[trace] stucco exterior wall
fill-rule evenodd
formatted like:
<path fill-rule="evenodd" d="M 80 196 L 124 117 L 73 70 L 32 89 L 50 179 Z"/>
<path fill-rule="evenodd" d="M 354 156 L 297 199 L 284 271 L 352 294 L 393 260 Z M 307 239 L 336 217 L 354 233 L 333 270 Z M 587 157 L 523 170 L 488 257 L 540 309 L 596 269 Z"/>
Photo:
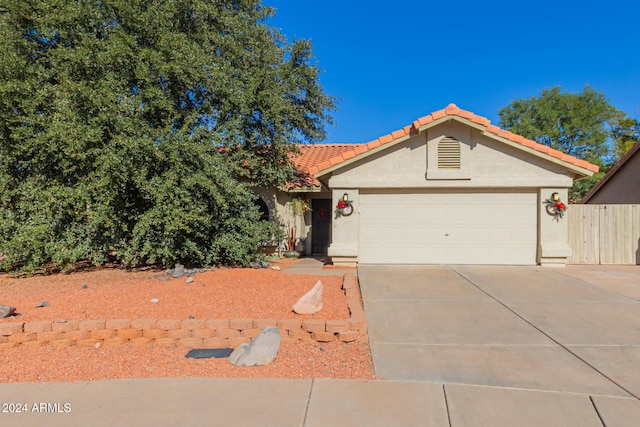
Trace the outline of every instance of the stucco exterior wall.
<path fill-rule="evenodd" d="M 347 192 L 348 198 L 352 203 L 354 210 L 352 214 L 346 217 L 334 218 L 332 222 L 332 236 L 331 243 L 328 249 L 328 255 L 332 257 L 334 265 L 354 265 L 357 261 L 359 246 L 359 234 L 360 230 L 359 211 L 359 189 L 353 188 L 334 188 L 332 191 L 332 206 L 336 206 Z"/>
<path fill-rule="evenodd" d="M 600 189 L 589 198 L 588 204 L 640 204 L 640 151 L 637 151 L 634 156 L 628 159 L 622 168 L 616 171 Z"/>
<path fill-rule="evenodd" d="M 567 203 L 568 197 L 568 189 L 564 188 L 539 188 L 538 227 L 538 263 L 544 266 L 563 266 L 567 263 L 567 258 L 571 257 L 572 251 L 568 243 L 568 219 L 566 215 L 562 218 L 551 215 L 544 204 L 544 200 L 551 198 L 553 193 L 557 192 L 562 202 Z"/>
<path fill-rule="evenodd" d="M 561 219 L 549 216 L 542 201 L 556 191 L 566 204 L 568 189 L 573 185 L 573 178 L 568 168 L 484 135 L 481 131 L 457 121 L 450 121 L 431 128 L 391 147 L 386 147 L 367 157 L 334 171 L 327 181 L 332 191 L 332 201 L 334 206 L 346 191 L 354 202 L 354 215 L 334 220 L 332 238 L 329 254 L 337 264 L 354 264 L 358 261 L 360 228 L 359 217 L 359 201 L 360 189 L 421 189 L 473 189 L 489 192 L 493 189 L 513 189 L 534 191 L 538 196 L 537 206 L 530 207 L 537 212 L 538 226 L 537 262 L 543 265 L 564 265 L 571 252 L 568 242 L 567 218 Z M 437 144 L 444 136 L 453 137 L 461 143 L 460 151 L 461 168 L 447 179 L 446 174 L 430 174 L 428 170 L 437 168 Z"/>
<path fill-rule="evenodd" d="M 334 188 L 415 188 L 488 188 L 493 187 L 508 188 L 571 187 L 573 182 L 566 169 L 485 136 L 480 131 L 453 120 L 435 127 L 393 147 L 387 148 L 371 156 L 335 172 L 329 180 L 329 187 Z M 443 136 L 453 136 L 462 143 L 462 168 L 468 178 L 464 179 L 427 179 L 428 161 L 428 150 L 434 150 L 437 142 Z"/>

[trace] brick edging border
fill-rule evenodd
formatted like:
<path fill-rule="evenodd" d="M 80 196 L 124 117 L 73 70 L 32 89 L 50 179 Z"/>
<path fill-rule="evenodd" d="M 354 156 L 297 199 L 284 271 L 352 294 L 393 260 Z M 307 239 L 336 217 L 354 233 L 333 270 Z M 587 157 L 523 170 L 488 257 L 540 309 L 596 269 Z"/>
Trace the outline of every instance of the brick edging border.
<path fill-rule="evenodd" d="M 106 345 L 113 346 L 128 344 L 140 345 L 153 344 L 164 346 L 181 346 L 193 348 L 212 348 L 227 347 L 234 348 L 255 338 L 265 326 L 278 326 L 283 342 L 301 341 L 306 342 L 354 342 L 369 343 L 359 284 L 355 275 L 349 272 L 344 275 L 342 288 L 345 293 L 351 318 L 345 320 L 297 319 L 256 319 L 246 318 L 224 319 L 133 319 L 79 320 L 40 322 L 18 322 L 0 323 L 0 350 L 18 347 L 24 348 L 47 346 L 57 347 Z"/>

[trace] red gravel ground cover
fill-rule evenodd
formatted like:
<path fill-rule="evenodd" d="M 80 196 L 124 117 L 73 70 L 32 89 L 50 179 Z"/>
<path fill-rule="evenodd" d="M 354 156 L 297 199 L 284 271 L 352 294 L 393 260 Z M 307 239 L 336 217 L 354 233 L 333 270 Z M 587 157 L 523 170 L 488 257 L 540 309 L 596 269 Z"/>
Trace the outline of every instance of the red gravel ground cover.
<path fill-rule="evenodd" d="M 117 269 L 99 269 L 94 271 L 23 278 L 0 275 L 0 304 L 15 306 L 21 316 L 5 319 L 0 322 L 26 322 L 97 319 L 186 319 L 191 316 L 197 319 L 263 318 L 267 319 L 310 318 L 329 320 L 347 319 L 349 315 L 345 294 L 341 289 L 342 277 L 292 275 L 269 269 L 222 269 L 196 274 L 192 283 L 186 283 L 186 277 L 162 281 L 164 271 L 149 270 L 129 272 Z M 369 345 L 358 343 L 340 343 L 314 344 L 295 342 L 282 344 L 275 362 L 261 367 L 235 367 L 225 359 L 188 359 L 184 357 L 189 349 L 182 347 L 137 346 L 129 344 L 117 347 L 13 348 L 0 351 L 0 382 L 80 381 L 119 378 L 179 377 L 241 377 L 374 379 Z M 323 310 L 313 315 L 301 316 L 292 312 L 292 305 L 318 281 L 323 281 Z M 283 260 L 273 263 L 283 269 L 297 261 Z M 41 301 L 48 301 L 49 307 L 35 308 Z"/>

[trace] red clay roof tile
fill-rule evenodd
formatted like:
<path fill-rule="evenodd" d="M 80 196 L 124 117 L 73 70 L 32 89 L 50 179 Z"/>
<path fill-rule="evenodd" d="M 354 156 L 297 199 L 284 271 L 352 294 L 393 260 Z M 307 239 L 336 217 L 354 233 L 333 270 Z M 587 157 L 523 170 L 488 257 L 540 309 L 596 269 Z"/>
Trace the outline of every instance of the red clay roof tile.
<path fill-rule="evenodd" d="M 549 155 L 556 158 L 561 159 L 564 153 L 561 152 L 561 151 L 554 149 L 550 149 L 548 153 L 548 155 Z"/>
<path fill-rule="evenodd" d="M 380 141 L 384 138 L 381 137 L 381 138 L 374 140 L 366 144 L 369 150 L 372 149 L 376 148 L 382 144 L 384 144 Z"/>
<path fill-rule="evenodd" d="M 455 104 L 451 103 L 444 110 L 447 115 L 457 115 L 460 111 L 460 110 Z"/>
<path fill-rule="evenodd" d="M 432 116 L 433 120 L 437 120 L 440 118 L 447 116 L 447 114 L 444 109 L 443 110 L 439 110 L 435 112 L 431 113 L 431 118 Z"/>
<path fill-rule="evenodd" d="M 510 132 L 506 130 L 498 128 L 499 129 L 497 133 L 498 135 L 506 139 L 512 140 L 513 138 L 513 134 Z"/>
<path fill-rule="evenodd" d="M 338 156 L 333 157 L 328 161 L 330 162 L 332 166 L 342 163 L 344 160 L 341 154 Z"/>
<path fill-rule="evenodd" d="M 535 144 L 532 148 L 533 148 L 537 151 L 541 152 L 545 154 L 548 154 L 551 149 L 551 148 L 542 144 L 536 143 Z"/>
<path fill-rule="evenodd" d="M 393 136 L 391 134 L 387 134 L 378 138 L 379 143 L 381 144 L 385 144 L 394 140 Z"/>
<path fill-rule="evenodd" d="M 589 164 L 590 165 L 587 161 L 579 159 L 578 159 L 575 164 L 580 167 L 584 168 L 588 168 Z"/>
<path fill-rule="evenodd" d="M 427 115 L 417 120 L 417 121 L 420 125 L 421 126 L 431 123 L 435 120 L 433 116 L 431 115 Z"/>
<path fill-rule="evenodd" d="M 356 156 L 356 154 L 355 150 L 349 150 L 351 151 L 346 151 L 342 153 L 342 156 L 345 161 L 351 158 Z"/>
<path fill-rule="evenodd" d="M 498 127 L 494 125 L 489 125 L 486 127 L 486 131 L 492 133 L 496 134 L 497 135 L 501 129 Z"/>
<path fill-rule="evenodd" d="M 318 169 L 321 170 L 327 169 L 332 166 L 330 161 L 327 160 L 322 162 L 317 165 Z"/>
<path fill-rule="evenodd" d="M 404 129 L 400 129 L 393 132 L 392 131 L 391 137 L 394 139 L 392 140 L 398 139 L 406 135 L 406 133 Z"/>
<path fill-rule="evenodd" d="M 292 155 L 292 159 L 298 172 L 298 181 L 288 184 L 289 187 L 312 186 L 321 186 L 320 182 L 312 175 L 322 170 L 332 166 L 330 160 L 340 155 L 345 152 L 352 152 L 355 156 L 354 145 L 350 144 L 317 144 L 315 145 L 300 145 L 299 148 L 300 153 Z M 343 157 L 339 157 L 343 161 Z"/>
<path fill-rule="evenodd" d="M 490 124 L 490 120 L 487 118 L 477 116 L 476 115 L 475 120 L 471 120 L 474 122 L 481 125 L 485 126 L 489 126 Z"/>
<path fill-rule="evenodd" d="M 357 155 L 361 154 L 367 151 L 368 151 L 366 145 L 360 144 L 359 144 L 354 147 L 354 151 L 356 154 Z"/>
<path fill-rule="evenodd" d="M 516 134 L 512 134 L 513 136 L 513 141 L 521 144 L 526 145 L 526 143 L 528 140 L 520 135 Z M 533 142 L 532 140 L 531 142 Z"/>
<path fill-rule="evenodd" d="M 475 114 L 465 110 L 459 110 L 457 114 L 459 116 L 467 119 L 471 121 L 476 117 Z"/>

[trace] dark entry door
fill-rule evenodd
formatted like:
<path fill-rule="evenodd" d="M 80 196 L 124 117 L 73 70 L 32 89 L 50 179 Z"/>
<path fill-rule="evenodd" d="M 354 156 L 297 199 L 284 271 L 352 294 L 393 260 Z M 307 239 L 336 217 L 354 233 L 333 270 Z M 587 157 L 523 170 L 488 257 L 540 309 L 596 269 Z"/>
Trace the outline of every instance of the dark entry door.
<path fill-rule="evenodd" d="M 331 199 L 312 199 L 312 254 L 322 254 L 326 255 L 330 241 L 331 211 Z"/>

